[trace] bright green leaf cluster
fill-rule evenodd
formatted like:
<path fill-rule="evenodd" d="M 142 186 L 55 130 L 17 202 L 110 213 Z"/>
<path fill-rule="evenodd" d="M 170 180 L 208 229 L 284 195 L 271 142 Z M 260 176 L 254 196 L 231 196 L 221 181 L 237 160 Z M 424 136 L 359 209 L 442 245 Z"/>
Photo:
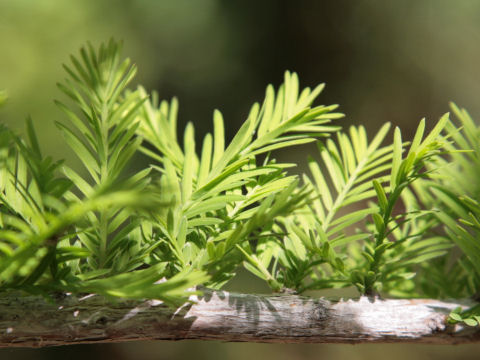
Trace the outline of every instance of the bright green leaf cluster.
<path fill-rule="evenodd" d="M 463 322 L 466 325 L 473 327 L 480 326 L 480 306 L 477 305 L 463 311 L 460 307 L 453 310 L 449 315 L 449 322 L 454 324 Z"/>
<path fill-rule="evenodd" d="M 331 122 L 342 117 L 333 106 L 312 105 L 324 87 L 300 89 L 297 74 L 286 72 L 283 84 L 277 89 L 268 85 L 264 101 L 253 105 L 245 121 L 230 142 L 226 142 L 224 118 L 218 109 L 213 112 L 213 129 L 197 147 L 194 126 L 188 123 L 180 139 L 177 132 L 178 100 L 160 101 L 156 93 L 149 95 L 143 88 L 128 90 L 137 68 L 121 56 L 121 45 L 113 40 L 96 49 L 89 44 L 64 67 L 68 76 L 59 86 L 69 102 L 56 102 L 68 120 L 57 124 L 65 139 L 81 161 L 85 171 L 74 170 L 63 163 L 43 156 L 31 120 L 27 121 L 26 141 L 4 128 L 0 128 L 0 290 L 16 289 L 48 296 L 53 292 L 96 293 L 111 297 L 134 298 L 157 298 L 174 305 L 183 302 L 197 284 L 218 289 L 233 278 L 241 265 L 276 291 L 298 292 L 352 286 L 365 295 L 419 296 L 425 294 L 437 297 L 477 294 L 480 282 L 480 182 L 479 130 L 463 109 L 453 108 L 463 128 L 457 128 L 445 114 L 426 136 L 424 119 L 411 142 L 404 142 L 400 130 L 395 128 L 393 144 L 384 144 L 391 126 L 387 122 L 371 139 L 363 126 L 351 126 L 347 133 Z M 312 142 L 318 144 L 318 157 L 308 159 L 309 174 L 298 176 L 287 173 L 294 164 L 275 161 L 271 152 Z M 128 173 L 128 162 L 140 153 L 153 163 L 135 173 Z"/>
<path fill-rule="evenodd" d="M 213 118 L 214 132 L 205 136 L 200 154 L 196 153 L 193 124 L 188 124 L 185 130 L 182 149 L 177 140 L 177 101 L 157 103 L 155 95 L 152 101 L 147 101 L 140 116 L 144 121 L 138 132 L 151 146 L 142 147 L 143 152 L 161 164 L 153 166 L 161 174 L 160 191 L 164 202 L 170 204 L 156 212 L 150 240 L 162 239 L 163 244 L 154 250 L 154 257 L 168 261 L 172 275 L 187 268 L 205 269 L 212 277 L 207 286 L 216 288 L 230 280 L 238 266 L 251 251 L 251 242 L 255 243 L 258 238 L 278 237 L 275 225 L 280 218 L 305 205 L 308 195 L 307 189 L 298 187 L 298 179 L 285 173 L 293 164 L 277 163 L 269 154 L 274 150 L 312 142 L 318 137 L 324 137 L 339 128 L 328 123 L 342 115 L 331 112 L 336 106 L 310 106 L 324 86 L 320 86 L 313 90 L 307 88 L 300 92 L 297 75 L 286 72 L 284 83 L 277 92 L 269 85 L 262 105 L 254 104 L 245 122 L 229 144 L 225 144 L 224 121 L 220 112 L 215 110 Z M 139 91 L 146 96 L 144 89 Z"/>

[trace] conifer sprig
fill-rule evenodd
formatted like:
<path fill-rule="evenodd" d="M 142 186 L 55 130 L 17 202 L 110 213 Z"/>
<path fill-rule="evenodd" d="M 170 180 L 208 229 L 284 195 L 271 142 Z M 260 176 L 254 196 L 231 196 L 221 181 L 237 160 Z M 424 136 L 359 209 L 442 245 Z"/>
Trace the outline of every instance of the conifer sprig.
<path fill-rule="evenodd" d="M 480 280 L 480 248 L 478 244 L 480 213 L 478 128 L 465 111 L 452 106 L 462 128 L 458 128 L 445 114 L 426 137 L 422 120 L 411 143 L 403 142 L 400 130 L 395 130 L 393 144 L 384 144 L 390 126 L 387 122 L 371 139 L 362 126 L 353 126 L 345 133 L 333 121 L 342 117 L 333 106 L 313 106 L 324 85 L 300 91 L 297 74 L 286 72 L 283 84 L 277 90 L 268 85 L 263 103 L 255 103 L 230 143 L 225 141 L 225 123 L 219 110 L 213 112 L 213 131 L 205 136 L 198 154 L 193 123 L 188 123 L 180 140 L 177 133 L 178 100 L 159 101 L 157 93 L 150 95 L 142 88 L 128 90 L 137 68 L 121 56 L 121 45 L 113 40 L 95 49 L 90 43 L 64 67 L 68 76 L 59 86 L 69 102 L 56 102 L 69 119 L 56 124 L 84 166 L 83 172 L 43 155 L 31 120 L 27 120 L 25 140 L 4 127 L 0 127 L 0 291 L 16 290 L 48 295 L 55 291 L 90 292 L 110 297 L 135 298 L 156 298 L 178 306 L 197 285 L 219 288 L 234 277 L 240 265 L 268 283 L 274 291 L 303 292 L 311 290 L 352 286 L 365 295 L 420 296 L 478 295 Z M 319 160 L 308 159 L 310 173 L 300 178 L 287 172 L 294 165 L 273 159 L 275 151 L 308 143 L 318 142 Z M 142 152 L 153 164 L 133 174 L 126 171 L 130 160 Z M 475 322 L 478 315 L 475 307 L 467 313 L 453 312 L 452 321 Z M 453 283 L 447 283 L 445 273 L 458 275 Z"/>
<path fill-rule="evenodd" d="M 154 166 L 162 175 L 161 184 L 165 201 L 173 205 L 158 212 L 152 235 L 167 239 L 166 248 L 160 246 L 156 252 L 159 258 L 170 257 L 172 273 L 190 266 L 207 269 L 214 276 L 208 286 L 218 287 L 233 276 L 235 269 L 242 260 L 241 252 L 245 253 L 249 247 L 249 241 L 261 236 L 275 236 L 272 226 L 281 217 L 304 205 L 307 195 L 306 189 L 297 188 L 296 176 L 288 176 L 285 170 L 293 164 L 278 163 L 269 154 L 275 150 L 307 143 L 336 131 L 339 127 L 329 124 L 332 119 L 341 118 L 341 114 L 331 112 L 336 106 L 310 106 L 322 89 L 323 85 L 311 90 L 307 88 L 300 93 L 297 74 L 286 72 L 285 81 L 276 94 L 272 86 L 268 87 L 263 105 L 254 104 L 245 122 L 229 144 L 225 146 L 224 120 L 220 112 L 215 110 L 213 118 L 214 132 L 205 136 L 200 155 L 195 152 L 194 126 L 189 123 L 185 130 L 182 149 L 177 139 L 176 119 L 178 108 L 176 99 L 158 104 L 156 100 L 145 103 L 142 114 L 143 124 L 140 128 L 140 133 L 155 149 L 143 147 L 142 151 L 160 163 Z M 257 160 L 261 154 L 268 154 L 264 160 Z"/>

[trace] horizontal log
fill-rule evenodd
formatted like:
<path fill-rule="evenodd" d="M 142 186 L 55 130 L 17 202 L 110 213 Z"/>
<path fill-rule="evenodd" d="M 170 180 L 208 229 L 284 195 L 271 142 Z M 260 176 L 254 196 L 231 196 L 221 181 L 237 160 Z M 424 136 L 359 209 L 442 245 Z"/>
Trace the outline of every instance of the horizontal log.
<path fill-rule="evenodd" d="M 254 295 L 205 290 L 202 296 L 190 298 L 194 303 L 188 303 L 174 311 L 158 300 L 138 301 L 127 300 L 112 302 L 95 295 L 80 297 L 68 295 L 52 304 L 38 297 L 16 297 L 11 295 L 0 297 L 0 347 L 37 347 L 100 342 L 115 342 L 137 340 L 177 340 L 190 339 L 262 342 L 323 343 L 395 342 L 415 342 L 451 344 L 480 341 L 479 329 L 458 325 L 447 325 L 446 320 L 451 309 L 461 306 L 460 302 L 445 302 L 427 299 L 393 300 L 374 300 L 364 297 L 354 300 L 329 301 L 324 299 L 309 298 L 292 295 Z"/>

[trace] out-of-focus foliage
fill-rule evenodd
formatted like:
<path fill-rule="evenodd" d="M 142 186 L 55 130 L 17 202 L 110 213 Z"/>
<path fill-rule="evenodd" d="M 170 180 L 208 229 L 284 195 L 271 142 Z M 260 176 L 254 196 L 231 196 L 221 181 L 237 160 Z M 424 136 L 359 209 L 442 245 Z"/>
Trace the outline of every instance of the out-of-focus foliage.
<path fill-rule="evenodd" d="M 0 91 L 0 107 L 4 105 L 7 100 L 7 95 L 5 91 Z"/>

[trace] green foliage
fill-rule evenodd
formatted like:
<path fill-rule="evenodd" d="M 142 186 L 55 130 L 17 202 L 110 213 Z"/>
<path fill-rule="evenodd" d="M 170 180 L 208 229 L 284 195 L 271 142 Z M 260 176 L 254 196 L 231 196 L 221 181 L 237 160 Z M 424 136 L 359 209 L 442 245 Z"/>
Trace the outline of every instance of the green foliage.
<path fill-rule="evenodd" d="M 81 160 L 88 173 L 86 178 L 62 163 L 43 157 L 31 121 L 27 121 L 27 142 L 3 128 L 1 134 L 0 227 L 2 256 L 0 260 L 0 279 L 2 289 L 19 289 L 46 294 L 53 291 L 89 291 L 110 296 L 155 297 L 168 301 L 179 300 L 182 291 L 204 280 L 206 273 L 187 271 L 161 284 L 155 284 L 165 277 L 165 264 L 153 264 L 147 269 L 141 269 L 153 246 L 142 238 L 141 228 L 148 225 L 145 213 L 162 205 L 157 196 L 147 192 L 149 168 L 127 178 L 122 177 L 122 171 L 141 143 L 141 138 L 134 134 L 138 127 L 137 115 L 142 102 L 137 93 L 125 93 L 124 89 L 135 73 L 135 67 L 130 67 L 128 60 L 120 61 L 120 45 L 112 41 L 95 51 L 91 45 L 81 51 L 79 59 L 72 57 L 72 67 L 64 66 L 69 76 L 59 87 L 72 101 L 74 108 L 56 102 L 67 115 L 72 126 L 57 123 L 66 140 Z"/>
<path fill-rule="evenodd" d="M 436 205 L 443 210 L 436 215 L 446 226 L 446 230 L 450 238 L 455 242 L 465 255 L 466 266 L 475 271 L 468 271 L 472 276 L 471 280 L 477 289 L 480 279 L 480 245 L 479 241 L 480 229 L 479 223 L 480 213 L 480 184 L 479 180 L 480 172 L 480 149 L 479 145 L 480 135 L 480 129 L 476 127 L 473 121 L 465 110 L 461 110 L 452 104 L 452 109 L 463 127 L 460 131 L 452 128 L 450 131 L 452 140 L 450 147 L 453 162 L 445 165 L 441 175 L 431 189 L 432 196 L 438 199 Z M 471 151 L 461 151 L 470 149 Z"/>
<path fill-rule="evenodd" d="M 223 115 L 216 109 L 213 115 L 213 129 L 197 147 L 193 123 L 188 123 L 180 140 L 177 134 L 178 100 L 159 101 L 157 93 L 150 95 L 141 87 L 133 91 L 126 88 L 135 75 L 136 67 L 120 57 L 120 44 L 112 41 L 96 49 L 89 44 L 64 67 L 68 77 L 58 86 L 69 100 L 56 102 L 69 120 L 56 125 L 85 168 L 77 171 L 62 162 L 43 156 L 31 120 L 27 119 L 26 140 L 0 127 L 0 290 L 16 289 L 48 296 L 53 292 L 95 293 L 110 297 L 135 298 L 157 298 L 173 305 L 183 302 L 197 284 L 219 289 L 234 277 L 240 265 L 267 283 L 275 291 L 302 291 L 353 286 L 362 294 L 370 295 L 450 297 L 478 295 L 480 280 L 480 182 L 479 130 L 463 109 L 452 107 L 462 126 L 457 128 L 446 113 L 425 137 L 425 120 L 421 121 L 412 142 L 404 142 L 399 128 L 395 129 L 392 144 L 384 144 L 391 125 L 387 123 L 370 140 L 363 126 L 353 126 L 345 133 L 331 121 L 342 117 L 333 106 L 312 106 L 324 85 L 300 91 L 297 74 L 286 72 L 283 84 L 277 90 L 268 85 L 263 102 L 254 104 L 243 124 L 229 143 L 225 139 Z M 275 161 L 271 152 L 317 141 L 318 157 L 308 159 L 310 173 L 299 176 L 287 173 L 294 164 Z M 153 163 L 135 173 L 128 172 L 129 160 L 141 153 Z M 462 314 L 455 312 L 451 319 L 476 319 L 477 313 Z"/>
<path fill-rule="evenodd" d="M 255 254 L 249 254 L 247 269 L 265 279 L 275 287 L 291 288 L 298 292 L 331 287 L 354 286 L 363 294 L 372 295 L 383 291 L 392 295 L 411 296 L 416 294 L 408 283 L 416 274 L 415 267 L 430 259 L 444 255 L 452 243 L 446 238 L 429 232 L 437 223 L 431 210 L 422 210 L 409 186 L 428 175 L 428 171 L 424 171 L 427 163 L 433 164 L 443 145 L 440 133 L 449 119 L 446 114 L 438 123 L 428 136 L 423 139 L 425 121 L 421 123 L 405 157 L 401 156 L 408 144 L 402 143 L 400 130 L 396 128 L 393 145 L 381 146 L 389 128 L 389 124 L 384 125 L 369 144 L 364 127 L 351 127 L 348 135 L 339 131 L 336 144 L 332 139 L 319 146 L 322 165 L 311 158 L 309 162 L 312 178 L 303 176 L 308 188 L 313 189 L 315 195 L 307 208 L 282 221 L 285 237 L 280 241 L 260 240 Z M 364 205 L 366 200 L 373 200 L 376 196 L 377 204 Z M 404 210 L 394 212 L 400 205 Z M 267 271 L 273 261 L 272 272 Z"/>
<path fill-rule="evenodd" d="M 167 206 L 159 210 L 155 215 L 149 240 L 162 239 L 162 245 L 155 248 L 154 257 L 168 262 L 172 275 L 186 268 L 203 269 L 213 276 L 207 285 L 214 288 L 219 287 L 231 278 L 250 245 L 260 237 L 276 237 L 276 230 L 273 225 L 283 216 L 304 205 L 308 195 L 304 188 L 298 188 L 296 176 L 288 176 L 285 170 L 294 164 L 279 163 L 270 157 L 270 152 L 277 149 L 308 143 L 339 129 L 329 124 L 332 119 L 339 118 L 342 114 L 330 113 L 337 106 L 310 106 L 324 86 L 320 86 L 312 90 L 306 88 L 299 95 L 299 85 L 297 75 L 286 72 L 284 83 L 275 94 L 273 87 L 269 85 L 262 105 L 254 104 L 245 122 L 229 144 L 225 146 L 224 121 L 220 112 L 215 109 L 213 135 L 209 133 L 204 138 L 200 154 L 196 153 L 193 124 L 188 124 L 185 130 L 182 149 L 177 140 L 176 119 L 178 105 L 176 99 L 158 104 L 155 96 L 143 106 L 142 117 L 145 121 L 139 130 L 140 134 L 156 151 L 146 146 L 142 147 L 142 151 L 161 164 L 153 166 L 161 175 L 159 190 Z"/>
<path fill-rule="evenodd" d="M 472 327 L 476 326 L 480 326 L 480 305 L 476 305 L 471 307 L 472 308 L 463 311 L 460 307 L 453 310 L 449 315 L 448 321 L 453 324 L 459 323 L 463 322 L 464 324 Z"/>
<path fill-rule="evenodd" d="M 432 163 L 444 145 L 438 138 L 448 120 L 448 114 L 443 116 L 427 137 L 423 140 L 425 124 L 425 120 L 421 121 L 414 138 L 405 157 L 402 158 L 403 147 L 400 130 L 395 128 L 393 148 L 393 154 L 387 191 L 381 186 L 379 180 L 373 180 L 378 204 L 377 211 L 372 216 L 374 226 L 373 233 L 374 243 L 365 243 L 365 248 L 362 254 L 368 262 L 368 268 L 361 274 L 355 273 L 358 289 L 367 294 L 372 294 L 391 281 L 395 281 L 402 275 L 401 270 L 413 264 L 418 264 L 438 256 L 445 254 L 445 249 L 449 247 L 448 243 L 438 236 L 431 238 L 427 235 L 427 230 L 433 224 L 423 221 L 419 221 L 418 217 L 428 215 L 430 212 L 419 209 L 412 194 L 404 196 L 403 201 L 404 210 L 398 214 L 394 214 L 394 210 L 403 193 L 412 183 L 420 178 L 427 176 L 427 172 L 422 172 L 427 162 Z M 389 241 L 388 235 L 393 236 L 393 241 Z M 412 275 L 407 273 L 407 277 Z M 377 284 L 380 277 L 381 281 Z"/>
<path fill-rule="evenodd" d="M 460 254 L 456 254 L 450 262 L 450 271 L 454 271 L 459 275 L 454 281 L 458 289 L 457 294 L 463 294 L 478 299 L 480 288 L 480 202 L 480 150 L 479 146 L 480 134 L 480 128 L 474 122 L 465 109 L 458 108 L 455 104 L 451 104 L 452 110 L 461 126 L 459 130 L 450 123 L 448 131 L 451 140 L 447 148 L 451 155 L 451 162 L 443 161 L 442 168 L 438 175 L 428 183 L 423 184 L 423 189 L 427 197 L 426 201 L 439 209 L 436 216 L 444 226 L 445 233 L 456 245 L 461 250 Z M 478 317 L 480 313 L 478 306 L 472 308 L 465 311 L 454 311 L 451 316 L 452 320 L 463 321 L 468 325 L 473 326 L 478 325 Z"/>

